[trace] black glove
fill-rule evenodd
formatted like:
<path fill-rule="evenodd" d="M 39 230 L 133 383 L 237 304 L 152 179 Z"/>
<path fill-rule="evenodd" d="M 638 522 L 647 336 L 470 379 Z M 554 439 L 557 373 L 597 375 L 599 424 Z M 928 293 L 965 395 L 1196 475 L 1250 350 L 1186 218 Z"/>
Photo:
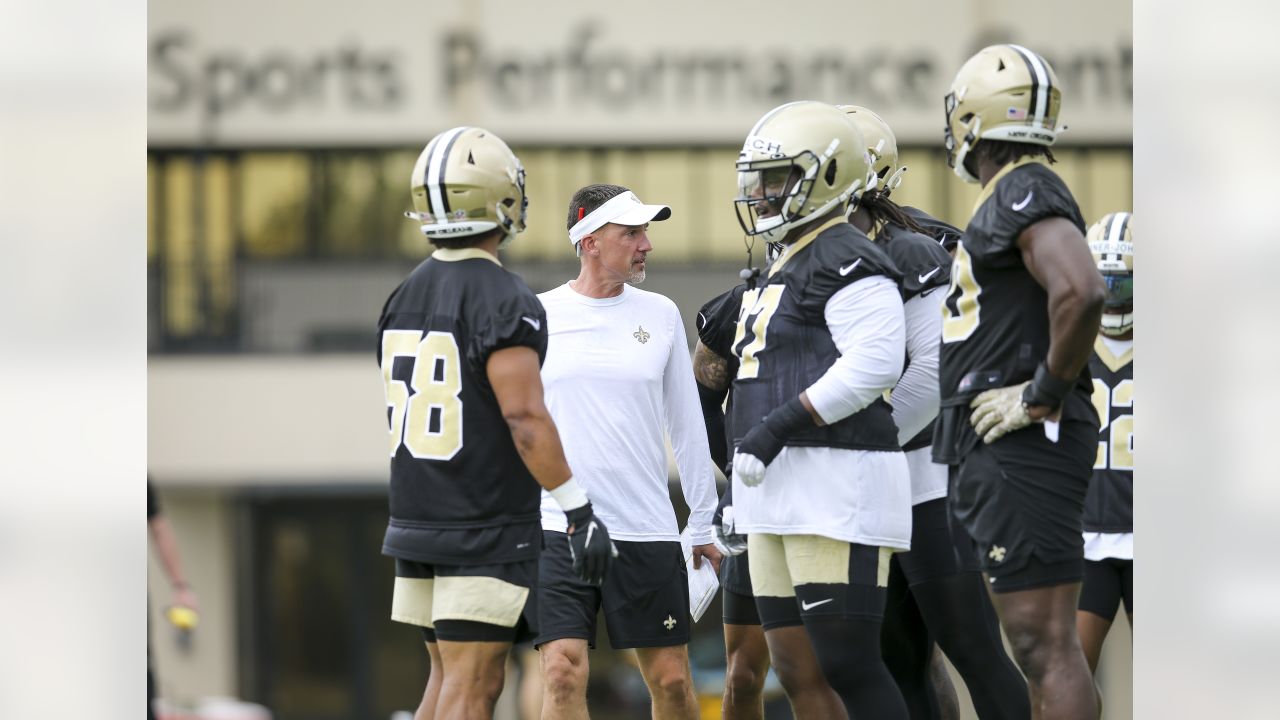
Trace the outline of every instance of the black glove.
<path fill-rule="evenodd" d="M 796 431 L 813 423 L 812 417 L 799 398 L 796 397 L 769 413 L 760 424 L 748 431 L 735 450 L 739 453 L 751 455 L 757 458 L 766 466 L 775 458 L 783 447 L 786 439 Z"/>
<path fill-rule="evenodd" d="M 610 566 L 613 557 L 617 557 L 617 551 L 610 538 L 605 524 L 595 516 L 591 504 L 587 504 L 566 513 L 568 524 L 567 531 L 573 568 L 581 580 L 587 583 L 598 586 L 602 584 Z"/>

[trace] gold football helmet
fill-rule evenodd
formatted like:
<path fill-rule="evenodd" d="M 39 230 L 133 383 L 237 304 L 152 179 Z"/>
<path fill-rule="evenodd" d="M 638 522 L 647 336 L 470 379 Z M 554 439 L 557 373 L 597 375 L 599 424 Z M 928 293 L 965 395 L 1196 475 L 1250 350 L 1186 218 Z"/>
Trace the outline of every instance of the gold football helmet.
<path fill-rule="evenodd" d="M 740 224 L 747 236 L 761 236 L 768 242 L 779 242 L 788 231 L 825 215 L 834 208 L 843 211 L 866 190 L 874 187 L 876 179 L 864 139 L 855 125 L 833 106 L 816 101 L 797 101 L 774 108 L 758 121 L 747 136 L 736 164 L 739 192 L 734 204 Z"/>
<path fill-rule="evenodd" d="M 464 126 L 451 129 L 436 136 L 427 144 L 415 163 L 411 180 L 411 190 L 415 211 L 405 213 L 406 217 L 421 222 L 421 232 L 430 239 L 469 236 L 501 228 L 504 232 L 503 245 L 524 230 L 528 200 L 525 190 L 525 172 L 519 160 L 498 136 L 484 129 Z"/>
<path fill-rule="evenodd" d="M 877 188 L 886 195 L 898 187 L 907 168 L 900 165 L 895 135 L 892 130 L 879 115 L 867 108 L 855 105 L 837 105 L 837 109 L 843 111 L 862 133 L 873 161 L 872 169 L 878 176 Z"/>
<path fill-rule="evenodd" d="M 959 70 L 944 101 L 946 122 L 945 139 L 948 163 L 961 178 L 968 182 L 977 182 L 978 178 L 965 167 L 965 159 L 982 138 L 1048 146 L 1053 144 L 1059 131 L 1058 120 L 1062 95 L 1054 71 L 1041 56 L 1019 45 L 1006 44 L 989 46 L 970 58 Z"/>
<path fill-rule="evenodd" d="M 1133 328 L 1133 239 L 1132 214 L 1128 212 L 1114 212 L 1103 217 L 1089 228 L 1086 237 L 1096 265 L 1103 277 L 1106 285 L 1106 295 L 1101 323 L 1101 332 L 1106 335 L 1121 335 Z"/>

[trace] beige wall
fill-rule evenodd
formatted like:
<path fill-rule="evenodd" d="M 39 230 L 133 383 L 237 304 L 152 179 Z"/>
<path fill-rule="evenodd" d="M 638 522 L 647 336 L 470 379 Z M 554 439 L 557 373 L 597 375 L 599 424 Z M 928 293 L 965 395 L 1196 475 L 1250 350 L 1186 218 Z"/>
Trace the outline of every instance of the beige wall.
<path fill-rule="evenodd" d="M 213 357 L 152 356 L 148 369 L 148 459 L 150 470 L 169 485 L 250 484 L 269 480 L 274 483 L 385 482 L 387 439 L 381 377 L 371 354 L 359 356 L 253 356 Z"/>
<path fill-rule="evenodd" d="M 1067 95 L 1061 120 L 1071 126 L 1071 142 L 1126 141 L 1131 137 L 1132 9 L 1129 1 L 1091 0 L 1030 6 L 1020 0 L 900 0 L 888 4 L 818 0 L 788 7 L 769 0 L 691 3 L 681 0 L 596 4 L 559 0 L 523 4 L 498 0 L 388 0 L 359 8 L 329 0 L 310 1 L 303 12 L 291 4 L 228 0 L 214 4 L 169 1 L 149 4 L 149 143 L 157 145 L 318 145 L 417 144 L 445 128 L 461 124 L 485 126 L 514 143 L 738 143 L 758 116 L 780 103 L 799 98 L 866 104 L 884 115 L 904 139 L 938 142 L 943 97 L 959 65 L 979 47 L 994 42 L 1020 42 L 1049 58 Z"/>

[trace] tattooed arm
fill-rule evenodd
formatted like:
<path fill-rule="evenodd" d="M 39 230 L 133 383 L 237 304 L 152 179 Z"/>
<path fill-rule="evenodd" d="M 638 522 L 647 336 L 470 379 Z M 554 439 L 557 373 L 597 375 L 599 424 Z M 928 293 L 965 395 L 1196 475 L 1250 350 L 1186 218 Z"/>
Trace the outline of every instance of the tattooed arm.
<path fill-rule="evenodd" d="M 728 360 L 711 351 L 700 340 L 696 346 L 693 359 L 693 368 L 698 390 L 708 437 L 708 442 L 713 461 L 723 470 L 727 465 L 729 458 L 728 444 L 725 431 L 725 420 L 722 408 L 731 380 L 728 373 Z"/>

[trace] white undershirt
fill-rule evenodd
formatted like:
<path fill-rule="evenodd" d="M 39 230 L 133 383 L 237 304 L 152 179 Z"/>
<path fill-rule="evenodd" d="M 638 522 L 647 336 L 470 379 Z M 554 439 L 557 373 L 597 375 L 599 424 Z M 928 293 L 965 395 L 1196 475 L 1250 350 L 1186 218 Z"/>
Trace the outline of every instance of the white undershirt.
<path fill-rule="evenodd" d="M 1114 356 L 1119 357 L 1129 351 L 1133 345 L 1133 339 L 1122 340 L 1111 338 L 1105 335 L 1099 335 L 1100 338 Z"/>
<path fill-rule="evenodd" d="M 941 305 L 947 294 L 936 288 L 925 294 L 911 298 L 904 306 L 906 341 L 906 353 L 910 361 L 892 393 L 893 419 L 899 430 L 899 442 L 904 444 L 921 432 L 938 413 L 940 400 L 938 373 L 942 323 Z"/>
<path fill-rule="evenodd" d="M 718 497 L 684 326 L 675 303 L 663 296 L 625 285 L 620 296 L 598 299 L 581 295 L 566 284 L 538 296 L 547 312 L 548 348 L 542 371 L 546 404 L 556 424 L 571 470 L 614 539 L 629 541 L 678 541 L 680 534 L 669 494 L 664 429 L 670 438 L 685 500 L 691 510 L 688 524 L 693 545 L 712 542 L 711 520 Z M 547 492 L 542 493 L 542 528 L 562 532 L 566 529 L 565 515 Z"/>
<path fill-rule="evenodd" d="M 735 478 L 734 497 L 735 524 L 744 532 L 779 534 L 814 534 L 848 542 L 908 549 L 911 543 L 911 490 L 907 462 L 902 451 L 873 451 L 823 447 L 785 447 L 767 468 L 762 484 L 750 489 Z M 825 321 L 841 357 L 805 392 L 816 412 L 830 425 L 864 408 L 895 384 L 902 372 L 905 348 L 905 324 L 903 306 L 897 285 L 880 276 L 861 279 L 833 294 L 824 310 Z"/>

